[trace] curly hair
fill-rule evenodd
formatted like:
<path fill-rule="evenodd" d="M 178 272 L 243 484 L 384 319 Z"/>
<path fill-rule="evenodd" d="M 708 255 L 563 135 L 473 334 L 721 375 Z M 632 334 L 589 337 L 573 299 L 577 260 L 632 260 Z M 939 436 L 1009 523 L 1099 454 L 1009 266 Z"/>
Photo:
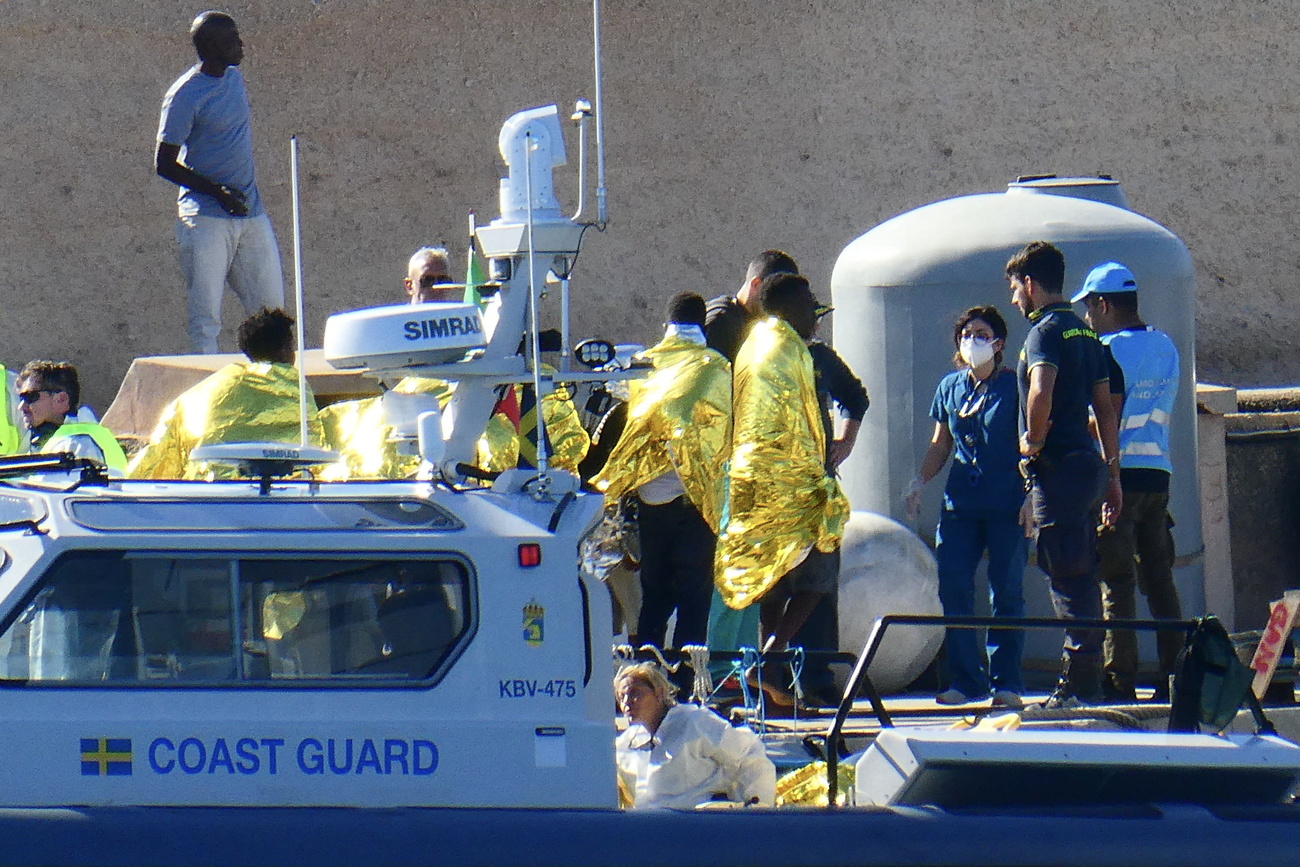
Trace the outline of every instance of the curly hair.
<path fill-rule="evenodd" d="M 280 308 L 272 309 L 264 307 L 240 324 L 238 331 L 238 343 L 240 350 L 253 362 L 277 362 L 292 358 L 294 347 L 293 327 L 295 320 Z"/>
<path fill-rule="evenodd" d="M 986 323 L 993 332 L 996 338 L 1004 341 L 1004 349 L 1008 331 L 1007 324 L 995 306 L 975 306 L 962 313 L 955 322 L 953 333 L 953 343 L 955 347 L 959 347 L 963 331 L 970 322 L 978 320 Z M 956 367 L 960 368 L 965 366 L 965 362 L 958 351 L 953 354 L 953 362 Z M 1000 367 L 1002 363 L 1004 350 L 998 350 L 995 354 L 995 365 Z"/>

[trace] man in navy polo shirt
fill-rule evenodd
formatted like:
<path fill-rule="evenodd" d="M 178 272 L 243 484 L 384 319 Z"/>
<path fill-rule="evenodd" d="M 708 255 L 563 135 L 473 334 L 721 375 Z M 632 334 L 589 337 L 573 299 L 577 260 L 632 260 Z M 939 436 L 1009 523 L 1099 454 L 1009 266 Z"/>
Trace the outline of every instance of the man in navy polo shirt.
<path fill-rule="evenodd" d="M 1014 305 L 1032 322 L 1017 368 L 1021 400 L 1020 456 L 1029 487 L 1037 540 L 1038 565 L 1046 572 L 1057 616 L 1066 619 L 1093 619 L 1102 616 L 1095 535 L 1099 506 L 1102 524 L 1113 525 L 1123 504 L 1119 480 L 1117 413 L 1110 398 L 1109 371 L 1104 349 L 1094 332 L 1074 313 L 1063 295 L 1065 264 L 1063 254 L 1050 243 L 1035 241 L 1010 258 L 1005 269 Z M 1061 678 L 1047 705 L 1055 707 L 1100 700 L 1102 629 L 1066 628 Z M 1089 427 L 1089 407 L 1096 418 L 1102 449 L 1100 457 Z"/>

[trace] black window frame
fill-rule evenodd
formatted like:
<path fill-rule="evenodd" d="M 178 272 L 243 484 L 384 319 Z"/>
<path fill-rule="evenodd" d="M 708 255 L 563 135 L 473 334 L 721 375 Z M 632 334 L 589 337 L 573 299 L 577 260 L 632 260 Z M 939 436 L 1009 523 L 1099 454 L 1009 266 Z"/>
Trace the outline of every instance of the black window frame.
<path fill-rule="evenodd" d="M 465 624 L 439 663 L 423 678 L 331 675 L 297 678 L 273 678 L 180 681 L 136 679 L 72 680 L 0 678 L 0 689 L 127 690 L 270 690 L 274 691 L 329 690 L 426 690 L 434 688 L 446 678 L 476 636 L 480 623 L 480 607 L 478 574 L 472 561 L 461 552 L 448 550 L 412 551 L 367 549 L 354 551 L 302 550 L 287 552 L 267 550 L 132 548 L 94 548 L 74 547 L 63 551 L 53 558 L 0 623 L 0 635 L 6 634 L 46 586 L 50 577 L 68 558 L 89 554 L 117 554 L 124 559 L 221 560 L 228 562 L 269 561 L 315 561 L 399 563 L 403 561 L 450 562 L 459 565 L 464 575 Z M 231 600 L 237 608 L 241 600 Z"/>

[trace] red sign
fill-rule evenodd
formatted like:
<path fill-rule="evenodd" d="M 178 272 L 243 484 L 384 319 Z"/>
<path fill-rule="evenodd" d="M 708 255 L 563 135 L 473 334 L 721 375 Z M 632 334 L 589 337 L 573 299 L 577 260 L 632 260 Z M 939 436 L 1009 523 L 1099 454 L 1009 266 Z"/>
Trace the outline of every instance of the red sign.
<path fill-rule="evenodd" d="M 1262 698 L 1272 678 L 1300 611 L 1300 591 L 1288 591 L 1282 600 L 1274 601 L 1270 607 L 1270 616 L 1250 667 L 1255 673 L 1252 688 L 1256 696 Z"/>

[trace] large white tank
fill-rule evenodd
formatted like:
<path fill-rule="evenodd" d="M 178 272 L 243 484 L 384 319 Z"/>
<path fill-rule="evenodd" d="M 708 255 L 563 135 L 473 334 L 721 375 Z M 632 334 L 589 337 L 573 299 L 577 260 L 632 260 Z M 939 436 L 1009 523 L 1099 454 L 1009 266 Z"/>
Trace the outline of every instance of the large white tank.
<path fill-rule="evenodd" d="M 1029 325 L 1011 305 L 1004 269 L 1007 259 L 1028 242 L 1045 239 L 1062 249 L 1066 260 L 1066 295 L 1072 295 L 1092 267 L 1109 259 L 1125 263 L 1138 278 L 1140 313 L 1146 321 L 1170 334 L 1182 359 L 1180 389 L 1171 428 L 1173 476 L 1171 502 L 1179 567 L 1177 577 L 1184 610 L 1189 615 L 1203 611 L 1202 549 L 1195 441 L 1194 330 L 1195 293 L 1192 261 L 1185 244 L 1168 229 L 1128 209 L 1120 185 L 1107 178 L 1039 178 L 1016 181 L 1005 192 L 963 196 L 930 204 L 890 219 L 848 244 L 836 262 L 831 284 L 835 317 L 834 346 L 866 384 L 872 400 L 853 453 L 843 469 L 843 486 L 854 508 L 904 518 L 900 500 L 919 463 L 934 427 L 928 412 L 938 381 L 952 369 L 952 328 L 957 315 L 973 305 L 994 304 L 1009 324 L 1007 363 L 1013 366 Z M 928 539 L 933 536 L 945 474 L 927 486 L 919 531 Z M 1026 572 L 1026 595 L 1030 615 L 1051 613 L 1040 572 Z M 1060 635 L 1030 635 L 1027 657 L 1059 657 Z M 1143 659 L 1154 659 L 1149 635 L 1144 638 Z M 1139 593 L 1139 615 L 1146 615 Z"/>
<path fill-rule="evenodd" d="M 877 619 L 891 613 L 938 615 L 942 613 L 938 592 L 937 567 L 931 550 L 915 535 L 893 520 L 874 513 L 853 511 L 846 526 L 842 542 L 839 593 L 840 649 L 858 654 L 866 644 Z M 881 693 L 898 692 L 918 677 L 933 660 L 943 640 L 943 632 L 935 627 L 891 626 L 868 673 Z"/>

